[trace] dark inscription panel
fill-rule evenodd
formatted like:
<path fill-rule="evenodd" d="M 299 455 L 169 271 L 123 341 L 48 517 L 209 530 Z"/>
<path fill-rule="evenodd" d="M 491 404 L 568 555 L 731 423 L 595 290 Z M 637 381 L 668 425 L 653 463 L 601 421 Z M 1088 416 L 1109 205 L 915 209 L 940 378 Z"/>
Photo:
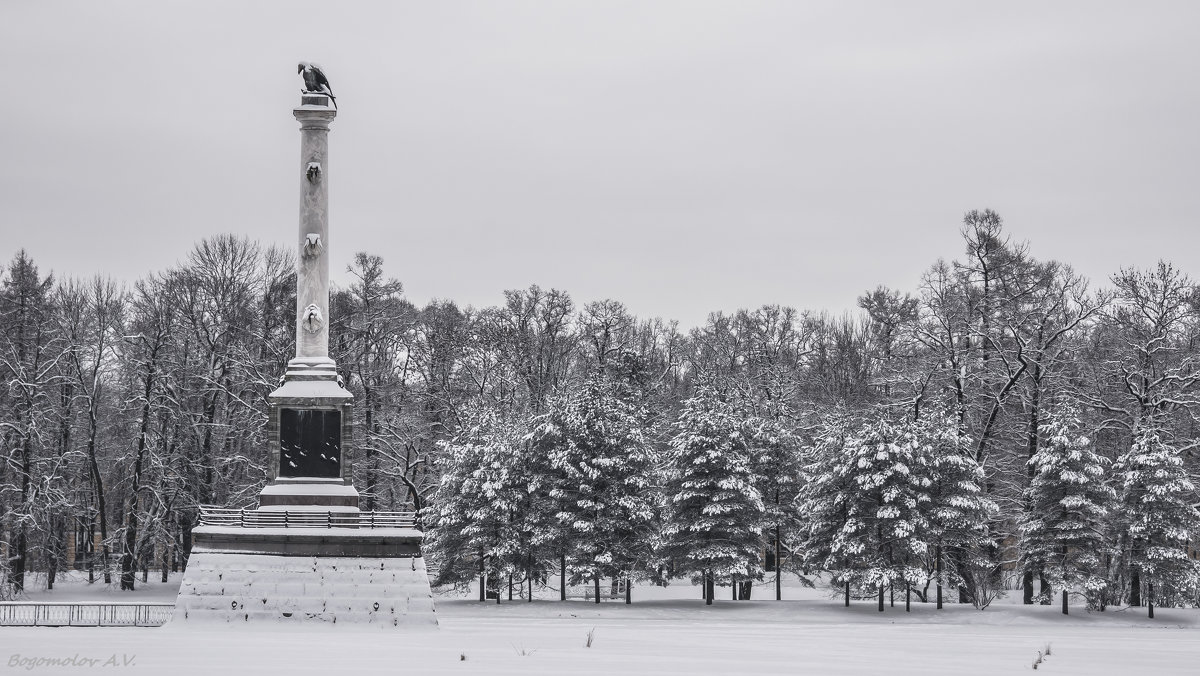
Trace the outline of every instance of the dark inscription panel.
<path fill-rule="evenodd" d="M 307 477 L 336 478 L 340 476 L 341 415 L 339 411 L 295 409 L 282 408 L 280 412 L 280 477 Z"/>

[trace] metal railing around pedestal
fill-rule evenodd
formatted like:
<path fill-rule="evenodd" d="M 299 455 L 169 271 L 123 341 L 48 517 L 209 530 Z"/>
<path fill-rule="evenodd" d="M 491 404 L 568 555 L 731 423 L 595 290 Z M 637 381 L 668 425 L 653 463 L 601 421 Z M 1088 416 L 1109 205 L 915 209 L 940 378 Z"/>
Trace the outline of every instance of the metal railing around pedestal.
<path fill-rule="evenodd" d="M 155 627 L 164 625 L 171 619 L 175 604 L 149 603 L 88 603 L 52 602 L 0 602 L 0 626 L 105 626 Z"/>
<path fill-rule="evenodd" d="M 231 509 L 200 506 L 200 524 L 211 526 L 229 526 L 245 528 L 412 528 L 416 525 L 416 512 L 339 512 L 331 511 Z"/>

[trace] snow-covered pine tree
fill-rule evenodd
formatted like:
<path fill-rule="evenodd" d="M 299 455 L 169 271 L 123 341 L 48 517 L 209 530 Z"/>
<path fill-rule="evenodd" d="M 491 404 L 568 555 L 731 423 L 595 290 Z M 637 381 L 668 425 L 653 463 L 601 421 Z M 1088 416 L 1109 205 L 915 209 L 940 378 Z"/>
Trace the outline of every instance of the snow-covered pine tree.
<path fill-rule="evenodd" d="M 554 435 L 542 437 L 546 447 L 550 464 L 559 482 L 550 488 L 549 496 L 558 509 L 557 520 L 569 528 L 573 544 L 573 579 L 590 578 L 598 585 L 601 576 L 627 580 L 642 573 L 650 557 L 656 514 L 652 493 L 655 461 L 654 449 L 645 432 L 646 411 L 622 388 L 601 373 L 586 380 L 581 392 L 552 423 Z"/>
<path fill-rule="evenodd" d="M 567 558 L 572 555 L 575 541 L 572 524 L 559 518 L 569 500 L 562 488 L 568 484 L 567 474 L 550 460 L 566 442 L 570 401 L 567 397 L 559 396 L 549 402 L 546 413 L 535 419 L 529 445 L 530 482 L 535 488 L 532 498 L 531 513 L 526 516 L 531 528 L 533 546 L 542 556 L 554 559 L 552 567 L 558 574 L 559 598 L 564 602 L 567 597 Z"/>
<path fill-rule="evenodd" d="M 799 440 L 783 422 L 791 416 L 787 410 L 775 410 L 769 415 L 751 415 L 742 423 L 756 477 L 756 484 L 764 503 L 764 531 L 767 536 L 768 556 L 772 559 L 775 576 L 776 600 L 781 600 L 782 562 L 788 549 L 788 542 L 793 539 L 797 529 L 797 515 L 795 501 L 801 485 L 800 469 L 801 465 Z M 747 581 L 739 593 L 739 598 L 749 599 L 751 582 Z"/>
<path fill-rule="evenodd" d="M 714 579 L 731 580 L 761 579 L 760 549 L 762 545 L 762 526 L 765 511 L 762 498 L 757 488 L 742 424 L 730 403 L 709 387 L 702 387 L 686 401 L 676 424 L 677 435 L 671 440 L 665 489 L 669 508 L 669 517 L 662 531 L 662 551 L 676 574 L 688 574 L 705 585 L 706 604 L 711 604 Z"/>
<path fill-rule="evenodd" d="M 832 582 L 845 591 L 845 605 L 849 605 L 849 586 L 860 578 L 857 554 L 850 555 L 841 548 L 835 550 L 832 546 L 835 538 L 847 524 L 854 485 L 852 477 L 838 469 L 842 464 L 846 442 L 852 427 L 852 420 L 840 413 L 831 413 L 822 417 L 813 445 L 808 454 L 810 460 L 802 465 L 802 484 L 795 500 L 795 509 L 800 523 L 794 548 L 796 558 L 795 565 L 805 574 L 823 570 L 830 573 Z"/>
<path fill-rule="evenodd" d="M 529 492 L 522 459 L 525 432 L 522 422 L 502 415 L 491 407 L 474 407 L 463 412 L 463 424 L 457 434 L 441 443 L 445 456 L 441 482 L 427 514 L 423 515 L 428 530 L 425 548 L 440 565 L 434 584 L 465 583 L 475 576 L 496 575 L 511 574 L 518 566 L 526 544 L 521 519 L 526 509 Z"/>
<path fill-rule="evenodd" d="M 1186 590 L 1193 590 L 1200 581 L 1200 563 L 1188 557 L 1187 547 L 1200 522 L 1200 513 L 1192 503 L 1197 489 L 1188 477 L 1178 452 L 1167 441 L 1158 421 L 1148 417 L 1137 424 L 1130 450 L 1118 459 L 1114 470 L 1121 483 L 1120 502 L 1128 535 L 1128 558 L 1131 571 L 1131 604 L 1138 599 L 1140 582 L 1146 584 L 1146 601 L 1152 618 L 1155 601 L 1174 603 L 1174 596 Z"/>
<path fill-rule="evenodd" d="M 847 519 L 842 529 L 835 534 L 831 546 L 831 554 L 836 559 L 854 562 L 858 585 L 876 590 L 880 612 L 883 608 L 884 588 L 897 581 L 913 582 L 921 579 L 931 527 L 929 516 L 932 482 L 929 448 L 911 423 L 893 420 L 888 414 L 881 412 L 846 437 L 841 460 L 834 464 L 834 472 L 848 478 Z"/>
<path fill-rule="evenodd" d="M 990 585 L 992 564 L 982 551 L 991 544 L 988 523 L 999 509 L 995 502 L 986 497 L 984 472 L 972 455 L 970 439 L 960 434 L 956 418 L 949 412 L 930 411 L 913 425 L 927 449 L 931 464 L 932 487 L 930 493 L 930 567 L 935 578 L 937 608 L 942 608 L 942 588 L 948 582 L 958 586 L 970 584 L 972 601 L 979 609 L 985 607 L 1002 590 Z M 945 565 L 951 561 L 961 565 Z"/>
<path fill-rule="evenodd" d="M 1116 492 L 1106 481 L 1107 461 L 1095 452 L 1091 439 L 1081 432 L 1078 410 L 1074 406 L 1065 405 L 1050 414 L 1041 426 L 1043 441 L 1037 453 L 1028 462 L 1034 473 L 1027 494 L 1030 507 L 1020 525 L 1022 558 L 1025 565 L 1043 571 L 1052 585 L 1061 587 L 1063 614 L 1068 613 L 1068 592 L 1071 587 L 1083 587 L 1090 607 L 1098 607 L 1107 585 L 1102 573 L 1103 555 L 1108 547 L 1105 530 L 1109 510 L 1116 498 Z"/>

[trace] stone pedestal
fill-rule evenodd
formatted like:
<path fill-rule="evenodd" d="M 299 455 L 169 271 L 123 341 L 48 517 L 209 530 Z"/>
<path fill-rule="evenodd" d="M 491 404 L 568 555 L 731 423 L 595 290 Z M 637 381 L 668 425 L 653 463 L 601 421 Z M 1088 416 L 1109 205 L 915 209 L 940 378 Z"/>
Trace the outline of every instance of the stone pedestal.
<path fill-rule="evenodd" d="M 178 596 L 172 623 L 178 625 L 241 628 L 297 624 L 329 624 L 346 628 L 391 629 L 422 627 L 436 628 L 437 620 L 424 559 L 418 554 L 422 533 L 412 529 L 234 528 L 202 526 L 194 530 L 195 542 Z"/>
<path fill-rule="evenodd" d="M 359 496 L 352 484 L 352 394 L 335 382 L 323 378 L 309 379 L 307 375 L 286 377 L 284 384 L 268 396 L 268 437 L 271 441 L 270 458 L 271 481 L 259 495 L 260 508 L 359 509 Z"/>

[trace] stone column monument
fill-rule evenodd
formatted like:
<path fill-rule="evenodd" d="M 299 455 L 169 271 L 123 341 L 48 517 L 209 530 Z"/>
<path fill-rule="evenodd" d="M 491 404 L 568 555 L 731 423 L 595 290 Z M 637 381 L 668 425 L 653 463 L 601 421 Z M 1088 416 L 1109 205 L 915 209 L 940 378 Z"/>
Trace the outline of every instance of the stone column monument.
<path fill-rule="evenodd" d="M 199 523 L 193 530 L 193 545 L 172 617 L 175 624 L 221 624 L 235 626 L 324 623 L 383 628 L 437 626 L 427 572 L 420 548 L 423 533 L 416 528 L 416 514 L 400 512 L 361 512 L 350 469 L 352 430 L 352 394 L 343 387 L 329 353 L 329 288 L 328 133 L 337 112 L 335 99 L 325 75 L 314 64 L 299 64 L 305 83 L 300 106 L 293 110 L 301 131 L 299 232 L 298 236 L 296 356 L 288 362 L 280 387 L 268 396 L 269 484 L 260 492 L 258 509 L 200 508 Z"/>
<path fill-rule="evenodd" d="M 299 175 L 300 192 L 297 246 L 297 289 L 296 356 L 288 363 L 282 385 L 269 395 L 269 437 L 271 441 L 271 483 L 260 493 L 260 506 L 265 509 L 293 509 L 309 507 L 320 509 L 357 510 L 360 497 L 351 484 L 351 393 L 341 386 L 333 359 L 329 355 L 329 130 L 337 112 L 329 85 L 322 72 L 319 83 L 305 76 L 306 91 L 301 95 L 301 105 L 293 110 L 301 132 Z M 316 67 L 301 63 L 300 72 Z"/>

